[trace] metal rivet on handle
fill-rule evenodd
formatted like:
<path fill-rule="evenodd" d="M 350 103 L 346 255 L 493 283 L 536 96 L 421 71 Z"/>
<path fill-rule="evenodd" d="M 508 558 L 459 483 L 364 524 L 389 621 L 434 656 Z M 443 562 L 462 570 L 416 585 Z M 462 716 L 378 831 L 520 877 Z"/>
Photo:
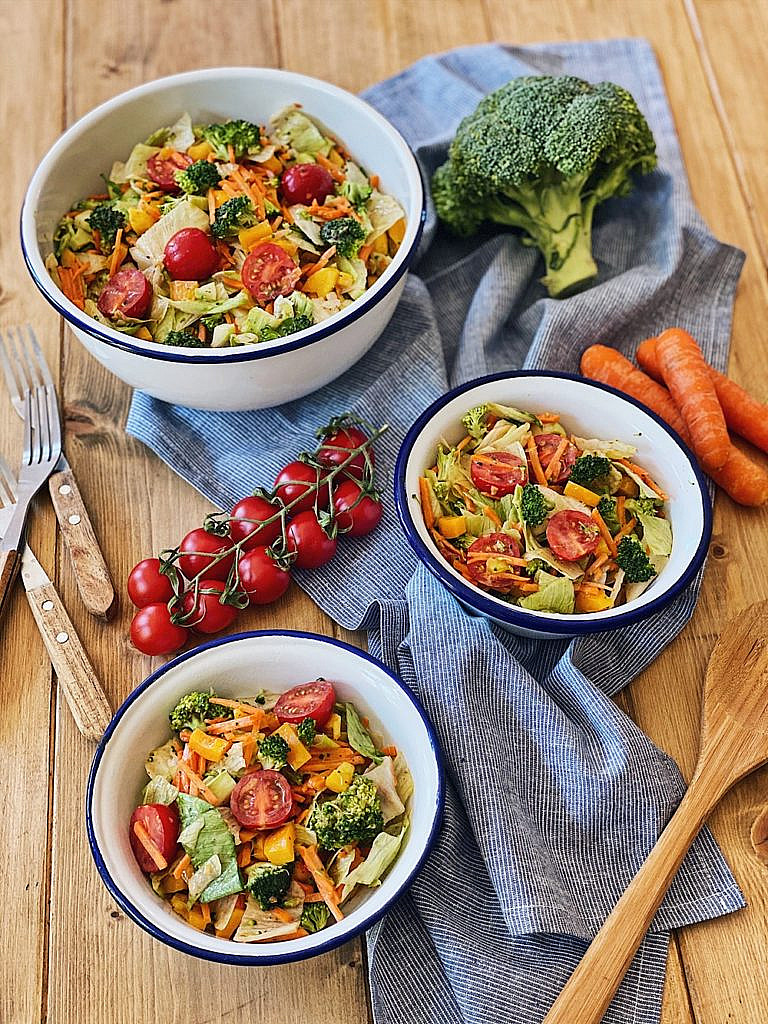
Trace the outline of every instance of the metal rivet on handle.
<path fill-rule="evenodd" d="M 51 611 L 54 607 L 54 602 L 50 600 L 47 600 L 42 603 L 42 609 L 46 611 Z"/>
<path fill-rule="evenodd" d="M 72 490 L 71 485 L 65 484 L 59 487 L 59 493 L 62 495 L 69 495 Z"/>
<path fill-rule="evenodd" d="M 69 638 L 68 633 L 61 631 L 56 636 L 56 641 L 61 644 L 63 644 L 67 642 Z"/>
<path fill-rule="evenodd" d="M 78 525 L 81 521 L 81 516 L 77 514 L 73 514 L 68 517 L 68 522 L 72 525 Z"/>

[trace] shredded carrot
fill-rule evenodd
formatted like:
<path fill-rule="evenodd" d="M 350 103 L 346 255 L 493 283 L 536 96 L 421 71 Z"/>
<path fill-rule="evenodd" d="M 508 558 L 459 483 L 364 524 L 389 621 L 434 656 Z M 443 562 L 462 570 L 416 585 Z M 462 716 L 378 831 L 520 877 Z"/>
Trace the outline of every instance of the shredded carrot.
<path fill-rule="evenodd" d="M 275 937 L 273 936 L 268 936 L 264 939 L 258 941 L 266 941 L 275 942 L 288 941 L 300 938 L 305 937 L 309 934 L 307 930 L 301 927 L 297 927 L 296 930 L 288 934 L 280 935 Z"/>
<path fill-rule="evenodd" d="M 621 539 L 631 533 L 636 525 L 637 521 L 634 517 L 628 521 L 616 535 L 614 539 L 617 546 Z"/>
<path fill-rule="evenodd" d="M 256 715 L 242 716 L 238 718 L 229 719 L 225 721 L 208 727 L 207 732 L 211 735 L 220 735 L 234 730 L 250 728 L 255 725 L 261 725 L 262 711 Z"/>
<path fill-rule="evenodd" d="M 626 522 L 626 514 L 625 503 L 626 499 L 624 495 L 619 495 L 617 499 L 617 516 L 620 526 L 623 526 Z"/>
<path fill-rule="evenodd" d="M 133 829 L 134 833 L 155 864 L 157 869 L 161 871 L 168 867 L 168 863 L 160 850 L 152 840 L 146 828 L 139 820 L 134 822 Z"/>
<path fill-rule="evenodd" d="M 546 412 L 538 415 L 537 417 L 542 424 L 550 424 L 559 422 L 560 418 L 560 414 L 555 412 Z"/>
<path fill-rule="evenodd" d="M 316 162 L 326 170 L 336 182 L 343 182 L 345 179 L 345 175 L 340 169 L 324 156 L 319 153 L 315 155 Z"/>
<path fill-rule="evenodd" d="M 237 859 L 237 863 L 239 867 L 246 867 L 251 863 L 252 855 L 252 844 L 248 842 L 243 844 L 238 852 Z"/>
<path fill-rule="evenodd" d="M 262 716 L 265 709 L 246 703 L 247 702 L 216 697 L 214 702 L 225 707 L 231 708 L 235 710 L 242 710 L 249 715 L 257 715 Z"/>
<path fill-rule="evenodd" d="M 203 921 L 204 927 L 211 923 L 211 919 L 210 908 L 208 903 L 199 903 L 198 905 L 202 914 Z"/>
<path fill-rule="evenodd" d="M 112 257 L 109 270 L 109 276 L 111 277 L 115 275 L 124 257 L 126 250 L 121 245 L 123 233 L 122 227 L 117 230 Z"/>
<path fill-rule="evenodd" d="M 272 908 L 272 912 L 276 918 L 284 923 L 292 923 L 294 919 L 290 912 L 281 907 L 277 906 L 277 907 Z"/>
<path fill-rule="evenodd" d="M 613 557 L 616 557 L 617 551 L 617 546 L 615 541 L 597 508 L 592 509 L 591 517 L 600 530 L 601 535 Z"/>
<path fill-rule="evenodd" d="M 178 879 L 183 877 L 185 872 L 191 865 L 191 859 L 186 853 L 178 862 L 172 870 L 171 873 L 173 877 Z"/>
<path fill-rule="evenodd" d="M 298 853 L 311 874 L 318 889 L 336 921 L 341 921 L 344 916 L 339 906 L 338 894 L 319 856 L 315 847 L 298 846 Z"/>
<path fill-rule="evenodd" d="M 309 265 L 302 269 L 301 276 L 307 278 L 317 271 L 323 268 L 336 253 L 336 246 L 332 246 L 324 252 L 316 263 Z"/>
<path fill-rule="evenodd" d="M 305 898 L 305 903 L 309 903 L 324 902 L 322 895 L 318 892 L 313 892 L 306 893 Z"/>
<path fill-rule="evenodd" d="M 372 174 L 369 180 L 372 188 L 377 189 L 380 183 L 380 178 L 378 174 Z"/>
<path fill-rule="evenodd" d="M 213 805 L 218 805 L 219 801 L 216 796 L 203 781 L 182 759 L 178 764 L 182 772 L 186 775 L 189 782 L 197 787 L 199 791 L 207 801 Z"/>
<path fill-rule="evenodd" d="M 531 467 L 538 483 L 543 486 L 547 486 L 548 482 L 541 465 L 533 434 L 529 434 L 526 443 Z"/>
<path fill-rule="evenodd" d="M 358 255 L 360 260 L 366 265 L 373 249 L 373 243 L 362 246 Z"/>
<path fill-rule="evenodd" d="M 653 489 L 662 500 L 667 501 L 668 497 L 655 482 L 649 473 L 643 467 L 622 458 L 617 460 L 620 464 L 631 469 L 646 482 L 651 489 Z"/>
<path fill-rule="evenodd" d="M 431 504 L 431 493 L 428 480 L 423 477 L 419 477 L 419 486 L 422 511 L 426 525 L 429 530 L 433 529 L 435 523 L 435 519 Z"/>
<path fill-rule="evenodd" d="M 545 476 L 549 481 L 559 475 L 560 469 L 560 460 L 569 443 L 568 439 L 563 437 L 559 443 L 545 471 Z"/>

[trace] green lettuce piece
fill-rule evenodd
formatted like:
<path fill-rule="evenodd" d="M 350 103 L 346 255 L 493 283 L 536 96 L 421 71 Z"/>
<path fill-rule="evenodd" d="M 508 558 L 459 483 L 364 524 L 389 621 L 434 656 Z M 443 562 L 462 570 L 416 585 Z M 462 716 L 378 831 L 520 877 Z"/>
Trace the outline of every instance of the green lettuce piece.
<path fill-rule="evenodd" d="M 184 152 L 195 143 L 195 137 L 189 113 L 183 113 L 174 125 L 156 130 L 145 142 L 150 146 L 171 147 L 177 150 Z"/>
<path fill-rule="evenodd" d="M 203 827 L 198 836 L 193 850 L 187 850 L 193 865 L 197 866 L 215 854 L 219 857 L 223 866 L 227 865 L 236 857 L 234 839 L 225 821 L 217 809 L 213 809 L 203 814 Z"/>
<path fill-rule="evenodd" d="M 519 605 L 530 610 L 569 614 L 574 612 L 575 597 L 573 584 L 571 580 L 565 577 L 554 577 L 538 591 L 518 600 Z"/>
<path fill-rule="evenodd" d="M 365 242 L 369 244 L 384 233 L 405 216 L 403 209 L 395 198 L 379 191 L 374 190 L 364 206 L 364 210 L 371 223 L 371 229 L 366 237 Z"/>
<path fill-rule="evenodd" d="M 529 424 L 513 424 L 506 420 L 499 419 L 475 448 L 475 452 L 496 451 L 512 452 L 522 459 L 524 466 L 526 463 L 526 452 L 522 445 L 531 430 Z"/>
<path fill-rule="evenodd" d="M 145 769 L 150 779 L 159 776 L 170 781 L 178 769 L 178 756 L 173 747 L 171 740 L 150 752 L 145 762 Z"/>
<path fill-rule="evenodd" d="M 295 831 L 295 842 L 300 845 L 311 846 L 317 845 L 317 837 L 315 832 L 297 823 Z"/>
<path fill-rule="evenodd" d="M 160 151 L 160 147 L 143 143 L 138 143 L 133 148 L 126 162 L 114 162 L 109 175 L 109 180 L 116 184 L 124 184 L 136 179 L 147 180 L 149 176 L 147 168 L 148 160 Z"/>
<path fill-rule="evenodd" d="M 637 452 L 637 447 L 617 440 L 606 440 L 595 438 L 588 439 L 574 436 L 573 441 L 583 453 L 603 455 L 611 459 L 625 458 L 630 460 Z"/>
<path fill-rule="evenodd" d="M 365 263 L 361 259 L 357 258 L 351 260 L 344 257 L 338 257 L 336 261 L 339 270 L 344 273 L 350 275 L 354 278 L 354 282 L 346 291 L 350 298 L 355 299 L 359 298 L 367 288 L 367 271 Z"/>
<path fill-rule="evenodd" d="M 140 269 L 144 270 L 163 261 L 165 247 L 170 238 L 180 230 L 187 228 L 197 228 L 207 233 L 210 229 L 208 214 L 188 199 L 184 199 L 166 213 L 151 227 L 140 236 L 130 252 Z"/>
<path fill-rule="evenodd" d="M 191 314 L 195 317 L 213 315 L 226 312 L 244 305 L 249 301 L 249 294 L 244 290 L 224 300 L 215 301 L 197 300 L 169 300 L 170 306 L 184 313 Z"/>
<path fill-rule="evenodd" d="M 562 561 L 556 557 L 548 546 L 540 544 L 527 524 L 524 529 L 525 542 L 524 557 L 528 560 L 539 559 L 555 569 L 570 580 L 574 580 L 583 575 L 583 569 L 576 563 Z"/>
<path fill-rule="evenodd" d="M 203 890 L 199 902 L 207 903 L 241 892 L 244 888 L 241 874 L 237 863 L 234 858 L 223 869 L 220 875 Z"/>
<path fill-rule="evenodd" d="M 213 854 L 199 866 L 188 881 L 188 897 L 187 906 L 191 907 L 197 900 L 204 890 L 216 879 L 221 875 L 222 867 L 219 857 Z"/>
<path fill-rule="evenodd" d="M 345 708 L 348 740 L 351 747 L 364 756 L 370 759 L 376 764 L 382 763 L 383 757 L 377 752 L 370 735 L 365 728 L 354 706 L 350 703 L 345 703 Z"/>
<path fill-rule="evenodd" d="M 201 817 L 209 811 L 214 810 L 213 806 L 205 800 L 185 793 L 179 793 L 177 800 L 177 806 L 179 811 L 180 823 L 182 831 L 193 821 Z"/>
<path fill-rule="evenodd" d="M 299 163 L 314 162 L 317 154 L 328 155 L 332 146 L 331 141 L 323 135 L 315 122 L 295 106 L 288 106 L 273 117 L 271 121 L 272 133 L 279 142 L 293 150 Z"/>
<path fill-rule="evenodd" d="M 630 468 L 625 465 L 613 465 L 614 470 L 627 475 L 638 485 L 639 491 L 639 496 L 649 498 L 658 499 L 656 492 L 637 474 Z"/>
<path fill-rule="evenodd" d="M 665 557 L 671 555 L 673 539 L 671 525 L 667 519 L 642 513 L 636 513 L 643 532 L 642 543 L 647 548 L 652 559 L 661 556 Z"/>
<path fill-rule="evenodd" d="M 142 796 L 142 804 L 157 804 L 170 805 L 176 800 L 179 794 L 179 790 L 164 775 L 154 775 L 147 784 L 144 789 Z"/>
<path fill-rule="evenodd" d="M 392 863 L 399 852 L 403 839 L 408 827 L 408 822 L 406 818 L 397 833 L 380 832 L 374 839 L 367 857 L 352 871 L 346 877 L 342 891 L 342 903 L 346 900 L 352 892 L 356 885 L 364 885 L 374 887 L 381 885 L 381 878 Z"/>
<path fill-rule="evenodd" d="M 498 418 L 520 423 L 539 424 L 540 422 L 535 415 L 510 406 L 489 402 L 487 406 L 488 411 L 492 413 Z"/>
<path fill-rule="evenodd" d="M 236 784 L 236 780 L 225 770 L 217 773 L 209 782 L 206 778 L 207 785 L 217 798 L 217 802 L 222 803 L 229 797 Z"/>

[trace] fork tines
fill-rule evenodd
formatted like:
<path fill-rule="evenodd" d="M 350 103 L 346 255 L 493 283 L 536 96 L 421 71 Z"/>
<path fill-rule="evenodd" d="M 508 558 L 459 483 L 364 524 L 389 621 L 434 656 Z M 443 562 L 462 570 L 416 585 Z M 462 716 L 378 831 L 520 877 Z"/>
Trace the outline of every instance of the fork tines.
<path fill-rule="evenodd" d="M 28 466 L 55 461 L 61 450 L 61 431 L 54 383 L 44 356 L 31 325 L 6 328 L 4 333 L 0 331 L 0 357 L 10 397 L 16 411 L 24 416 L 24 435 L 22 465 Z"/>

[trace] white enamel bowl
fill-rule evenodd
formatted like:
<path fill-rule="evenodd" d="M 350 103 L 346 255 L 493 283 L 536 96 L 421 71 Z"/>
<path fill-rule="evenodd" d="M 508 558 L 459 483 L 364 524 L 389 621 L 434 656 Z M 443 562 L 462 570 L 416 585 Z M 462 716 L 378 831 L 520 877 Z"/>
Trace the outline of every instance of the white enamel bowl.
<path fill-rule="evenodd" d="M 130 385 L 166 401 L 199 408 L 222 410 L 256 409 L 277 405 L 303 396 L 335 379 L 364 355 L 385 328 L 394 311 L 421 234 L 425 210 L 424 191 L 418 167 L 407 144 L 393 126 L 364 101 L 331 84 L 292 72 L 259 68 L 221 68 L 189 72 L 154 81 L 117 96 L 88 113 L 65 132 L 41 161 L 27 189 L 21 216 L 21 243 L 29 273 L 44 296 L 66 319 L 79 341 L 110 371 Z M 406 212 L 406 234 L 396 256 L 377 282 L 357 301 L 324 322 L 289 337 L 258 345 L 212 350 L 172 348 L 136 339 L 101 325 L 83 313 L 55 286 L 44 266 L 57 221 L 80 197 L 103 188 L 102 178 L 114 160 L 125 159 L 132 146 L 162 125 L 171 124 L 186 110 L 195 122 L 242 118 L 263 123 L 284 106 L 297 102 L 342 140 L 356 160 L 381 179 L 381 188 L 398 199 Z"/>
<path fill-rule="evenodd" d="M 485 616 L 512 632 L 531 637 L 550 639 L 601 632 L 640 621 L 652 614 L 682 591 L 703 564 L 711 534 L 711 508 L 706 484 L 694 458 L 678 436 L 650 410 L 613 389 L 573 375 L 533 370 L 498 374 L 473 381 L 454 389 L 433 403 L 416 421 L 402 444 L 395 472 L 395 497 L 401 522 L 414 551 L 431 572 L 470 610 Z M 441 440 L 456 444 L 465 433 L 460 420 L 467 410 L 488 400 L 535 412 L 558 410 L 569 432 L 588 438 L 616 439 L 638 446 L 637 463 L 647 469 L 669 497 L 667 512 L 673 531 L 673 550 L 667 565 L 641 596 L 619 607 L 598 613 L 566 615 L 532 611 L 511 605 L 466 581 L 439 553 L 425 525 L 418 496 L 418 478 L 435 462 L 436 447 Z"/>
<path fill-rule="evenodd" d="M 336 947 L 372 925 L 410 885 L 427 856 L 441 818 L 443 791 L 441 757 L 431 725 L 410 691 L 379 662 L 355 648 L 332 639 L 308 633 L 263 631 L 235 635 L 210 642 L 169 662 L 136 688 L 117 712 L 97 750 L 90 773 L 86 802 L 87 829 L 93 857 L 104 884 L 125 913 L 155 938 L 180 951 L 211 961 L 240 965 L 269 965 L 304 959 Z M 128 839 L 128 821 L 147 780 L 143 765 L 146 753 L 165 742 L 169 736 L 168 714 L 183 693 L 213 687 L 220 696 L 243 697 L 264 688 L 278 692 L 320 676 L 332 681 L 340 700 L 351 700 L 370 721 L 371 732 L 380 742 L 395 743 L 405 757 L 414 780 L 414 793 L 408 803 L 409 828 L 399 854 L 378 888 L 361 889 L 345 905 L 344 921 L 298 940 L 257 944 L 236 943 L 196 931 L 172 911 L 169 904 L 156 895 L 134 859 Z"/>

